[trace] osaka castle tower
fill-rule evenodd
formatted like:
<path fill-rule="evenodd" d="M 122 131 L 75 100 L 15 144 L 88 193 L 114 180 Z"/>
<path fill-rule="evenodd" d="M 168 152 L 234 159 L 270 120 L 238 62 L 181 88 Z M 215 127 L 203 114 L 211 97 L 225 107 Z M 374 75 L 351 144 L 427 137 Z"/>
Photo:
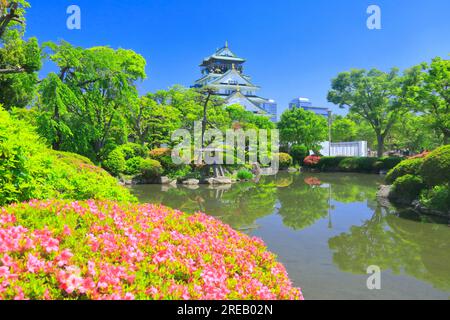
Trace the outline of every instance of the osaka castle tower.
<path fill-rule="evenodd" d="M 268 117 L 274 122 L 276 122 L 277 116 L 277 105 L 275 101 L 263 98 L 255 93 L 261 88 L 255 85 L 251 82 L 251 78 L 243 73 L 243 65 L 246 60 L 237 56 L 231 51 L 226 42 L 224 47 L 220 48 L 212 55 L 204 59 L 200 66 L 203 77 L 196 81 L 193 87 L 198 88 L 206 86 L 213 87 L 216 91 L 216 95 L 223 97 L 227 105 L 238 104 L 242 105 L 247 110 L 259 115 Z"/>

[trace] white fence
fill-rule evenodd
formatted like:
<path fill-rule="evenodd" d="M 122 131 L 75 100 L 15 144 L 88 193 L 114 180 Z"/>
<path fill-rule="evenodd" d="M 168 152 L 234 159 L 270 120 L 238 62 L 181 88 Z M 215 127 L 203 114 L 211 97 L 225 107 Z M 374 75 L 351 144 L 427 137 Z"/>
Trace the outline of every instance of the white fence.
<path fill-rule="evenodd" d="M 320 153 L 325 156 L 338 156 L 361 157 L 368 157 L 368 152 L 367 141 L 357 141 L 353 142 L 347 142 L 331 143 L 331 147 L 329 142 L 325 142 L 321 143 L 321 148 Z"/>

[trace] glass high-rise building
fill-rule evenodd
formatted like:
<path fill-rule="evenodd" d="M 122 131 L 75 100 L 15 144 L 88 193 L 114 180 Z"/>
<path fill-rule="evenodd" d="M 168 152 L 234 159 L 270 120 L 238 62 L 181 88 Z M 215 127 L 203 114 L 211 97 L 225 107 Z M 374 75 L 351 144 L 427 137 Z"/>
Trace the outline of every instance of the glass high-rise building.
<path fill-rule="evenodd" d="M 301 97 L 300 98 L 296 98 L 292 100 L 289 104 L 289 109 L 297 108 L 301 108 L 307 111 L 310 111 L 315 113 L 316 114 L 324 116 L 328 118 L 329 114 L 329 110 L 328 108 L 314 107 L 311 102 L 310 99 Z"/>

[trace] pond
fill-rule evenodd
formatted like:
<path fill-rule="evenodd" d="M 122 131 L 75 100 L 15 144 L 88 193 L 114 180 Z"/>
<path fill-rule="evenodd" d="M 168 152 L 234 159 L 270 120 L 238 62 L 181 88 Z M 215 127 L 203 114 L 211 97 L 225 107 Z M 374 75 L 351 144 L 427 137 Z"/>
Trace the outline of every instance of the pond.
<path fill-rule="evenodd" d="M 209 186 L 177 187 L 154 185 L 133 186 L 132 190 L 141 202 L 159 203 L 191 213 L 201 211 L 220 219 L 234 228 L 250 235 L 262 238 L 270 249 L 286 267 L 290 277 L 296 286 L 301 286 L 306 299 L 450 299 L 450 228 L 447 221 L 397 211 L 391 207 L 385 207 L 376 200 L 377 187 L 383 182 L 383 178 L 377 175 L 324 173 L 320 174 L 280 173 L 279 175 L 262 177 L 259 182 L 247 182 L 213 188 Z M 381 290 L 371 290 L 367 289 L 367 268 L 372 265 L 380 266 L 381 272 Z"/>

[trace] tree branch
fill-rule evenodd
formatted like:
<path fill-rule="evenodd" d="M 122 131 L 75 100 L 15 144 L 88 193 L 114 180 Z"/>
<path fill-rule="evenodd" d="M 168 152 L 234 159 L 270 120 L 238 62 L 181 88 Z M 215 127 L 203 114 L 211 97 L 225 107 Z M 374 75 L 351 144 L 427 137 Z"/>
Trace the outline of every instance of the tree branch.
<path fill-rule="evenodd" d="M 0 74 L 12 74 L 23 73 L 27 71 L 24 68 L 20 67 L 16 68 L 12 68 L 0 69 Z"/>
<path fill-rule="evenodd" d="M 18 3 L 16 2 L 11 2 L 8 7 L 9 8 L 9 12 L 5 15 L 0 17 L 0 39 L 4 34 L 9 24 L 13 21 L 23 24 L 23 21 L 19 20 L 20 16 L 16 14 L 16 12 L 18 8 Z"/>

